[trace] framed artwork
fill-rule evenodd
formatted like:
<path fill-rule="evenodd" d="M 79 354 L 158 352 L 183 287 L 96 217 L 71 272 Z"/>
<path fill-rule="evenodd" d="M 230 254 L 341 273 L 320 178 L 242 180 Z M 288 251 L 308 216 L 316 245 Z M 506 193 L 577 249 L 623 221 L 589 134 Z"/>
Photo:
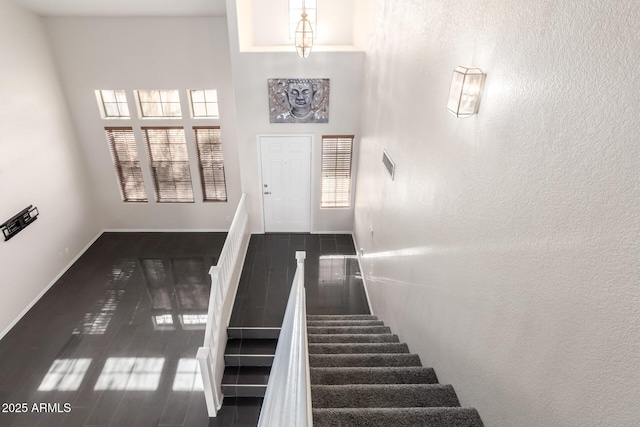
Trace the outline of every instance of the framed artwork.
<path fill-rule="evenodd" d="M 283 79 L 268 79 L 269 103 L 269 114 L 271 123 L 329 123 L 329 106 L 330 84 L 329 79 Z"/>

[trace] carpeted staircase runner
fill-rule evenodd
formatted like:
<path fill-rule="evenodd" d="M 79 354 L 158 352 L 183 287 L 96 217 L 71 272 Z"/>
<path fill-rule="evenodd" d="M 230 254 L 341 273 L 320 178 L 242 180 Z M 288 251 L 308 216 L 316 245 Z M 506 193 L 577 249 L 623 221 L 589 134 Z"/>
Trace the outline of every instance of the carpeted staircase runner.
<path fill-rule="evenodd" d="M 399 342 L 398 336 L 373 315 L 351 315 L 345 316 L 309 315 L 307 319 L 313 415 L 313 427 L 417 427 L 421 426 L 438 427 L 479 427 L 483 425 L 478 413 L 474 408 L 461 408 L 452 385 L 439 385 L 434 369 L 423 367 L 418 356 L 410 353 L 407 345 Z"/>

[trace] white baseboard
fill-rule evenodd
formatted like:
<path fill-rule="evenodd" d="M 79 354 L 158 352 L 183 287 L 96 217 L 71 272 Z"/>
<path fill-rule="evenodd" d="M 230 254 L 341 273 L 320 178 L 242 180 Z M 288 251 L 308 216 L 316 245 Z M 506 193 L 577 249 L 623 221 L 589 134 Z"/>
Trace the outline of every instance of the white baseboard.
<path fill-rule="evenodd" d="M 318 235 L 325 234 L 350 234 L 352 235 L 353 233 L 349 231 L 322 231 L 300 232 L 274 232 L 256 231 L 252 231 L 251 234 L 320 234 Z"/>
<path fill-rule="evenodd" d="M 32 301 L 14 320 L 0 335 L 0 341 L 28 312 L 46 293 L 73 265 L 95 242 L 103 233 L 105 231 L 100 231 L 63 269 L 60 273 L 53 278 L 49 283 Z"/>
<path fill-rule="evenodd" d="M 363 285 L 367 301 L 368 306 L 371 314 L 375 314 L 372 307 L 365 276 L 364 271 L 362 267 L 361 256 L 360 250 L 354 233 L 352 232 L 351 234 L 357 255 L 358 263 L 362 278 Z"/>
<path fill-rule="evenodd" d="M 160 233 L 169 232 L 201 232 L 199 233 L 206 232 L 228 232 L 228 229 L 105 229 L 101 232 L 156 232 Z"/>

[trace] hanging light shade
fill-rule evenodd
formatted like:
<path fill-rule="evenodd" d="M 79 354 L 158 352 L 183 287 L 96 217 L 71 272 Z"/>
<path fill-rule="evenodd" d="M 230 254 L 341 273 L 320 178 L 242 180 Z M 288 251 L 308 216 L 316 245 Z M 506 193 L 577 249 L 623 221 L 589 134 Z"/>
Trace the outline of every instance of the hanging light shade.
<path fill-rule="evenodd" d="M 299 56 L 302 58 L 308 57 L 310 53 L 313 46 L 313 32 L 311 24 L 307 17 L 306 11 L 303 9 L 301 16 L 301 20 L 298 22 L 295 33 L 295 46 Z"/>

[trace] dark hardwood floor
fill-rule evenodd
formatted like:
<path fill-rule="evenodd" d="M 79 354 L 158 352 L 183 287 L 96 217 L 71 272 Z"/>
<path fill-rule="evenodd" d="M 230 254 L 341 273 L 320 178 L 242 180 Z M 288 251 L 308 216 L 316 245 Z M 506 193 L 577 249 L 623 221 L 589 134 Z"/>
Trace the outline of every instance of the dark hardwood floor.
<path fill-rule="evenodd" d="M 225 233 L 104 233 L 0 342 L 0 426 L 141 426 L 184 427 L 223 426 L 228 427 L 255 426 L 261 404 L 261 398 L 226 399 L 217 418 L 208 419 L 195 357 L 197 350 L 202 344 L 210 284 L 208 268 L 216 263 L 224 241 Z M 305 268 L 308 314 L 369 313 L 355 258 L 340 256 L 356 254 L 350 235 L 269 234 L 252 236 L 231 321 L 232 326 L 280 326 L 294 271 L 296 250 L 307 250 Z"/>

